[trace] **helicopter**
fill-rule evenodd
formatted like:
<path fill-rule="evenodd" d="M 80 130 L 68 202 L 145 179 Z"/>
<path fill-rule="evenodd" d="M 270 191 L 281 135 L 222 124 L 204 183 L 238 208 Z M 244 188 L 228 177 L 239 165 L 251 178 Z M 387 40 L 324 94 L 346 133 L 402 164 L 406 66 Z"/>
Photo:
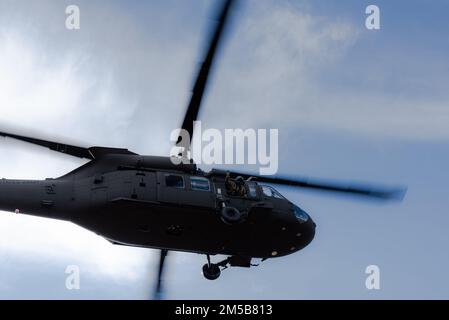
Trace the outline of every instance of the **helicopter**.
<path fill-rule="evenodd" d="M 224 269 L 231 267 L 251 268 L 253 259 L 267 260 L 292 254 L 308 246 L 314 240 L 316 225 L 311 216 L 276 190 L 272 185 L 280 185 L 368 197 L 384 200 L 404 198 L 405 190 L 397 188 L 378 188 L 367 186 L 354 186 L 341 183 L 317 181 L 310 179 L 292 179 L 213 169 L 208 172 L 202 170 L 192 161 L 173 161 L 172 157 L 144 156 L 122 148 L 92 147 L 88 148 L 1 131 L 0 136 L 29 143 L 71 156 L 89 160 L 86 164 L 58 178 L 50 178 L 43 180 L 0 180 L 0 210 L 71 222 L 95 233 L 116 245 L 154 249 L 160 250 L 159 267 L 155 297 L 160 297 L 162 290 L 161 280 L 168 252 L 177 251 L 206 255 L 207 261 L 202 268 L 203 276 L 209 280 L 217 280 Z M 234 0 L 225 0 L 218 16 L 216 28 L 213 33 L 193 88 L 191 98 L 181 128 L 193 136 L 194 124 L 198 117 L 214 61 L 226 27 Z M 213 263 L 210 258 L 217 255 L 227 256 L 224 260 Z M 183 160 L 188 156 L 186 151 L 178 156 Z"/>

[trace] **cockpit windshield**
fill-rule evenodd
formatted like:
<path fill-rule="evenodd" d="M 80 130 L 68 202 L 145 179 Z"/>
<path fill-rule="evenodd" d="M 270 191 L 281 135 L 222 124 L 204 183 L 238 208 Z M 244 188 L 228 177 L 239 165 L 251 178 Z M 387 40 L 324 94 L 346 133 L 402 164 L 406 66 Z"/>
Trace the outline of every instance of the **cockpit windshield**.
<path fill-rule="evenodd" d="M 275 198 L 280 199 L 285 199 L 278 191 L 273 188 L 269 186 L 262 185 L 261 187 L 262 189 L 263 194 L 266 196 Z"/>

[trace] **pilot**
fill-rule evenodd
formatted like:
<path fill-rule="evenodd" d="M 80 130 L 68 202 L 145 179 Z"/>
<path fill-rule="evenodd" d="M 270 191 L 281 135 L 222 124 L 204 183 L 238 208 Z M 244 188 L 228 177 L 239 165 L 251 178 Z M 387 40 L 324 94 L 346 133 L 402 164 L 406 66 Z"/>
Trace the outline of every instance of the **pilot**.
<path fill-rule="evenodd" d="M 230 173 L 227 173 L 225 181 L 226 190 L 229 195 L 234 196 L 242 197 L 246 196 L 246 191 L 244 178 L 240 176 L 235 179 L 234 179 L 230 177 Z"/>

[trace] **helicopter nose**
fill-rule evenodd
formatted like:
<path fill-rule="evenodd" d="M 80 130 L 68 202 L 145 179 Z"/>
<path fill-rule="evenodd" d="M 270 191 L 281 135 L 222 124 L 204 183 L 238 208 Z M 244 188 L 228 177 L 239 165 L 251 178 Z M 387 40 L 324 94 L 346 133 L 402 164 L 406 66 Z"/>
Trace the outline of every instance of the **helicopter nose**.
<path fill-rule="evenodd" d="M 295 247 L 291 247 L 292 251 L 296 251 L 300 250 L 310 244 L 314 238 L 316 229 L 316 225 L 312 218 L 303 210 L 297 206 L 295 206 L 294 209 L 295 216 L 297 220 L 296 228 L 295 241 Z"/>
<path fill-rule="evenodd" d="M 290 222 L 289 226 L 282 229 L 284 233 L 285 232 L 283 237 L 278 237 L 279 241 L 274 244 L 271 248 L 274 251 L 270 251 L 270 258 L 284 256 L 289 255 L 301 250 L 310 244 L 313 240 L 315 236 L 316 225 L 314 221 L 307 215 L 307 220 L 301 220 L 297 219 L 293 220 L 289 220 Z"/>
<path fill-rule="evenodd" d="M 314 221 L 309 217 L 308 222 L 304 223 L 299 226 L 298 231 L 296 235 L 297 250 L 299 250 L 305 247 L 310 244 L 313 240 L 315 236 L 316 229 L 316 225 Z"/>

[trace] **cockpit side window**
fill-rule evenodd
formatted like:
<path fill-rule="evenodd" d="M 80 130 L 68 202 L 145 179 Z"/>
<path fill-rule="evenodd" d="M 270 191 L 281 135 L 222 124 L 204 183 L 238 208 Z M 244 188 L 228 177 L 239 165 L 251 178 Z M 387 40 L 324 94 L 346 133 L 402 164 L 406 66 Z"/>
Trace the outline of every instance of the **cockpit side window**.
<path fill-rule="evenodd" d="M 285 199 L 278 191 L 273 188 L 269 186 L 261 186 L 263 194 L 268 197 L 271 197 L 279 199 Z"/>
<path fill-rule="evenodd" d="M 176 188 L 183 189 L 185 185 L 184 184 L 184 180 L 183 176 L 179 175 L 170 174 L 166 174 L 165 177 L 165 182 L 167 187 L 171 187 Z"/>

